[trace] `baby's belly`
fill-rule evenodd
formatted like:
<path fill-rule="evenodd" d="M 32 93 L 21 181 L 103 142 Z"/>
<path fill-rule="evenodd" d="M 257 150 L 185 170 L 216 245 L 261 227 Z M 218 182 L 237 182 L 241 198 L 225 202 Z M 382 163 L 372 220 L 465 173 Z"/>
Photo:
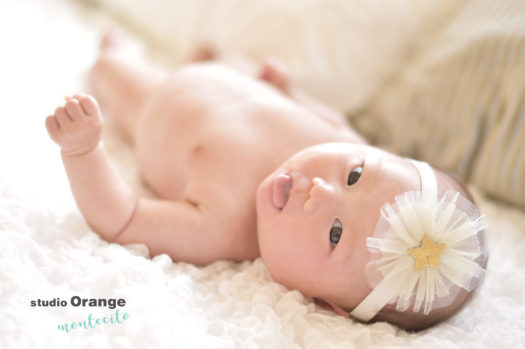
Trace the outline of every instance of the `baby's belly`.
<path fill-rule="evenodd" d="M 176 117 L 162 108 L 152 106 L 151 109 L 147 107 L 139 119 L 136 137 L 136 152 L 139 171 L 143 182 L 160 197 L 171 200 L 183 200 L 191 171 L 188 165 L 188 156 L 193 146 L 192 138 L 187 129 L 181 128 Z"/>
<path fill-rule="evenodd" d="M 213 83 L 210 91 L 205 90 L 207 85 L 199 80 L 195 81 L 194 74 L 190 68 L 189 73 L 184 71 L 176 75 L 162 86 L 146 104 L 139 117 L 136 136 L 136 149 L 139 168 L 143 180 L 155 193 L 161 197 L 173 200 L 181 200 L 186 198 L 190 179 L 196 176 L 198 171 L 203 171 L 196 165 L 211 161 L 220 160 L 223 156 L 225 144 L 216 141 L 216 135 L 222 131 L 213 129 L 224 124 L 220 121 L 224 115 L 221 111 L 222 105 L 229 105 L 228 101 L 233 98 L 226 88 L 218 89 Z"/>
<path fill-rule="evenodd" d="M 181 89 L 176 81 L 150 100 L 139 117 L 136 139 L 136 150 L 139 169 L 144 182 L 160 197 L 173 200 L 193 199 L 203 189 L 203 185 L 193 186 L 189 182 L 195 183 L 200 177 L 202 182 L 208 185 L 215 183 L 215 192 L 226 186 L 226 190 L 236 190 L 235 180 L 239 179 L 245 181 L 249 178 L 251 185 L 256 186 L 273 164 L 269 164 L 256 155 L 261 152 L 260 132 L 249 116 L 254 113 L 239 99 L 232 101 L 233 97 L 224 97 L 225 103 L 217 103 L 215 95 L 209 94 L 195 95 Z"/>
<path fill-rule="evenodd" d="M 140 173 L 144 181 L 159 197 L 169 200 L 189 202 L 208 212 L 207 216 L 217 222 L 216 233 L 226 238 L 235 239 L 231 242 L 242 247 L 243 255 L 234 257 L 239 260 L 256 258 L 258 254 L 256 223 L 255 194 L 257 186 L 264 176 L 259 164 L 253 162 L 232 148 L 234 144 L 221 139 L 217 134 L 212 140 L 193 136 L 182 140 L 176 136 L 185 137 L 177 132 L 167 132 L 162 132 L 154 137 L 147 131 L 137 143 L 137 150 Z"/>
<path fill-rule="evenodd" d="M 236 197 L 239 205 L 246 206 L 242 201 L 254 202 L 254 195 L 257 185 L 276 164 L 266 162 L 263 157 L 256 155 L 261 152 L 258 138 L 246 132 L 231 132 L 232 127 L 242 130 L 242 123 L 231 124 L 226 118 L 195 113 L 189 115 L 177 114 L 178 109 L 161 107 L 146 112 L 140 121 L 136 139 L 136 150 L 139 169 L 143 181 L 160 197 L 171 200 L 184 200 L 211 205 L 223 206 L 226 197 Z M 222 122 L 216 122 L 218 118 Z"/>

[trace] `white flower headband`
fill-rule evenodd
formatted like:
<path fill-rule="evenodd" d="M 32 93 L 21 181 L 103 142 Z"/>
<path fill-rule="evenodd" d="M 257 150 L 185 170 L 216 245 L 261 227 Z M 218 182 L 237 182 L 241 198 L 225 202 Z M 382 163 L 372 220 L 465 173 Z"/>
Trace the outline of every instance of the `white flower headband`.
<path fill-rule="evenodd" d="M 473 203 L 456 191 L 448 191 L 438 200 L 437 181 L 433 170 L 427 163 L 411 160 L 418 171 L 421 181 L 422 190 L 405 192 L 395 197 L 395 203 L 382 205 L 379 219 L 372 237 L 367 237 L 367 246 L 372 255 L 371 259 L 366 268 L 368 278 L 373 288 L 372 292 L 349 314 L 363 321 L 369 321 L 388 303 L 397 302 L 396 311 L 406 311 L 413 303 L 413 311 L 418 312 L 423 304 L 424 315 L 434 309 L 451 304 L 460 289 L 471 290 L 480 282 L 485 270 L 482 264 L 486 258 L 485 240 L 481 233 L 488 227 L 485 217 L 480 215 Z"/>

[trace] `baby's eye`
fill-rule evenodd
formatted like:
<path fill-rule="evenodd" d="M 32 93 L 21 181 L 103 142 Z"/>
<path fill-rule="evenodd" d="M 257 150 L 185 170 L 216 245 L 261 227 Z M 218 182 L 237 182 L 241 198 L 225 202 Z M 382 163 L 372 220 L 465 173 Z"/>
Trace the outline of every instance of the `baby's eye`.
<path fill-rule="evenodd" d="M 349 186 L 355 184 L 359 179 L 362 173 L 363 168 L 364 167 L 361 166 L 357 167 L 353 170 L 350 173 L 348 177 L 347 183 Z"/>
<path fill-rule="evenodd" d="M 330 241 L 333 246 L 336 246 L 339 241 L 342 234 L 342 223 L 337 219 L 336 219 L 333 224 L 333 225 L 330 230 Z"/>

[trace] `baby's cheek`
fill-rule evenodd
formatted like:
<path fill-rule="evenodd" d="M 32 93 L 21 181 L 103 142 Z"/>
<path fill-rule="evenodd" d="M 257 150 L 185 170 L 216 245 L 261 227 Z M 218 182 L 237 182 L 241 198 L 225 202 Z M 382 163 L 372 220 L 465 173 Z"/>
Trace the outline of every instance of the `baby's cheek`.
<path fill-rule="evenodd" d="M 290 289 L 294 289 L 295 284 L 290 278 L 291 275 L 293 275 L 293 269 L 290 265 L 289 255 L 277 249 L 267 250 L 262 256 L 263 261 L 267 268 L 270 274 L 275 281 L 285 286 Z"/>
<path fill-rule="evenodd" d="M 284 270 L 293 267 L 294 261 L 293 257 L 294 251 L 297 252 L 297 247 L 292 236 L 291 235 L 293 234 L 282 227 L 272 224 L 266 225 L 262 224 L 263 228 L 259 232 L 259 238 L 260 250 L 263 261 L 267 266 L 274 278 L 277 278 L 277 275 L 281 275 Z"/>

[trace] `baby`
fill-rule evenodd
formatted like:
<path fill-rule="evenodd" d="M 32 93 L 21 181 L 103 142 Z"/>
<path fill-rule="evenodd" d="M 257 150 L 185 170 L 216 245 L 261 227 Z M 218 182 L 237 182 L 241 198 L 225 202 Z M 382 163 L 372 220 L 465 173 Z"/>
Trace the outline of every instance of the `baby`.
<path fill-rule="evenodd" d="M 412 161 L 367 145 L 364 139 L 354 131 L 343 116 L 292 88 L 279 64 L 268 62 L 255 73 L 242 72 L 211 60 L 215 54 L 210 50 L 199 50 L 194 59 L 173 72 L 131 59 L 121 45 L 110 36 L 103 40 L 101 55 L 90 74 L 92 93 L 114 118 L 116 124 L 135 147 L 141 177 L 158 197 L 154 199 L 138 197 L 118 174 L 112 165 L 101 142 L 103 119 L 96 99 L 86 95 L 66 96 L 66 103 L 45 120 L 51 138 L 60 146 L 62 158 L 77 205 L 91 228 L 107 241 L 123 244 L 145 243 L 153 255 L 165 253 L 177 260 L 201 265 L 222 259 L 241 261 L 261 257 L 273 278 L 290 289 L 297 289 L 323 306 L 347 317 L 351 315 L 361 320 L 388 321 L 410 330 L 425 328 L 450 316 L 464 303 L 473 287 L 461 289 L 446 306 L 423 312 L 413 309 L 399 309 L 392 297 L 365 316 L 349 313 L 371 294 L 375 286 L 366 270 L 373 255 L 366 239 L 374 236 L 384 203 L 392 203 L 399 194 L 422 190 L 426 176 L 438 188 L 440 197 L 449 189 L 459 193 L 470 202 L 472 198 L 460 183 L 451 176 L 436 170 L 427 175 Z M 426 242 L 421 239 L 413 243 L 412 251 L 425 247 Z M 426 249 L 423 270 L 433 269 Z M 410 272 L 419 257 L 410 257 Z"/>

